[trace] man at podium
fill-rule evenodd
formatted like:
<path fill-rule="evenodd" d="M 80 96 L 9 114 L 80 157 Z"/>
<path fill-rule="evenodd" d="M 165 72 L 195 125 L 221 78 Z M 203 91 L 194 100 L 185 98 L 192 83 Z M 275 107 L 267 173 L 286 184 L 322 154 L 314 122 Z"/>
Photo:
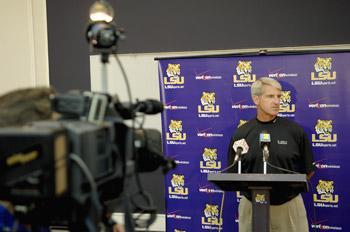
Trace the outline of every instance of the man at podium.
<path fill-rule="evenodd" d="M 234 161 L 236 152 L 233 147 L 237 148 L 235 142 L 244 140 L 249 148 L 247 152 L 241 156 L 241 173 L 306 173 L 309 179 L 313 173 L 313 157 L 311 145 L 303 128 L 294 122 L 277 116 L 280 108 L 280 101 L 282 88 L 279 82 L 271 78 L 263 77 L 253 83 L 251 87 L 251 96 L 257 108 L 256 117 L 239 127 L 234 133 L 229 149 L 229 161 L 231 165 Z M 282 189 L 272 189 L 270 193 L 270 231 L 275 232 L 302 232 L 309 231 L 309 228 L 304 203 L 299 190 L 291 188 L 284 188 Z M 250 192 L 243 192 L 243 196 L 239 205 L 239 232 L 252 232 L 252 198 Z M 237 165 L 230 171 L 237 172 Z M 264 159 L 267 161 L 264 166 Z M 268 155 L 263 158 L 263 154 Z"/>

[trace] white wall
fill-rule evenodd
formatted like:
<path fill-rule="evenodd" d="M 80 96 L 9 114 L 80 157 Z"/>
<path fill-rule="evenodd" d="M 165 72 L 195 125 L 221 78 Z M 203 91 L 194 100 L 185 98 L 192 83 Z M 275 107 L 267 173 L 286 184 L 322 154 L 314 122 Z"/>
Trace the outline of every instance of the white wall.
<path fill-rule="evenodd" d="M 120 55 L 119 58 L 125 69 L 131 87 L 133 101 L 136 99 L 143 100 L 149 98 L 160 99 L 158 79 L 157 62 L 154 60 L 155 54 L 129 54 L 127 55 Z M 117 94 L 119 98 L 122 102 L 129 102 L 125 83 L 119 67 L 114 57 L 110 56 L 110 60 L 107 66 L 107 74 L 108 88 L 106 91 L 102 89 L 102 66 L 99 55 L 90 56 L 91 87 L 91 91 L 98 91 L 107 92 L 111 94 Z M 161 131 L 160 114 L 147 117 L 145 126 L 149 128 L 155 128 Z"/>
<path fill-rule="evenodd" d="M 49 81 L 47 32 L 46 7 L 46 0 L 13 0 L 9 1 L 1 0 L 0 17 L 0 26 L 1 30 L 0 45 L 0 94 L 14 89 L 26 87 L 48 85 Z"/>

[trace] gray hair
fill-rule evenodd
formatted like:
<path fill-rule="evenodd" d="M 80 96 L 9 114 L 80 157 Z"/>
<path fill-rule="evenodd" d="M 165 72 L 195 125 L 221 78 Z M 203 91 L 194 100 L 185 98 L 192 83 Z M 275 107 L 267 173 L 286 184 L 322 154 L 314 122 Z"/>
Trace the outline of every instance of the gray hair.
<path fill-rule="evenodd" d="M 257 80 L 252 84 L 251 89 L 251 96 L 261 96 L 262 94 L 262 87 L 265 85 L 271 86 L 276 88 L 280 90 L 282 90 L 281 84 L 276 80 L 272 78 L 268 77 L 263 77 L 258 80 Z"/>

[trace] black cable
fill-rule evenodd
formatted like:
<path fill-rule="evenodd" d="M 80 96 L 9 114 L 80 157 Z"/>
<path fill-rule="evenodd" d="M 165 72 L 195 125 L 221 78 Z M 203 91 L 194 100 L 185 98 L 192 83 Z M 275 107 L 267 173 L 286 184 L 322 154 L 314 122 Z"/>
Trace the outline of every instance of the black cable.
<path fill-rule="evenodd" d="M 124 162 L 127 162 L 128 158 L 133 157 L 135 149 L 134 145 L 134 141 L 135 119 L 133 113 L 131 118 L 132 122 L 131 130 L 132 131 L 127 134 L 127 138 L 125 141 L 125 151 L 126 161 Z M 124 193 L 124 197 L 125 201 L 124 200 L 125 214 L 125 226 L 127 230 L 131 232 L 134 231 L 134 223 L 132 220 L 132 213 L 130 210 L 129 199 L 128 195 Z M 120 69 L 125 83 L 130 105 L 134 105 L 132 103 L 132 97 L 130 85 L 124 68 L 119 58 L 115 52 L 114 56 Z M 127 182 L 129 182 L 125 180 L 124 183 L 124 191 L 128 190 L 127 186 Z M 128 170 L 126 170 L 126 174 L 128 177 Z"/>
<path fill-rule="evenodd" d="M 286 169 L 279 167 L 275 166 L 268 162 L 266 162 L 268 166 L 269 166 L 278 170 L 294 174 L 302 174 L 298 172 L 297 172 L 287 169 Z"/>
<path fill-rule="evenodd" d="M 136 184 L 138 188 L 141 195 L 149 205 L 148 207 L 143 207 L 139 205 L 135 204 L 137 202 L 132 202 L 136 205 L 135 206 L 145 211 L 152 212 L 156 212 L 155 207 L 154 207 L 152 198 L 149 196 L 147 192 L 145 192 L 141 183 L 138 171 L 138 155 L 135 151 L 134 137 L 136 112 L 137 113 L 138 111 L 140 106 L 134 109 L 133 108 L 131 120 L 132 118 L 131 133 L 129 139 L 129 143 L 127 139 L 126 141 L 126 145 L 129 149 L 127 155 L 132 155 L 135 160 L 134 177 L 135 175 Z M 122 73 L 125 82 L 130 105 L 132 105 L 132 97 L 130 85 L 124 68 L 119 58 L 115 52 L 114 56 Z M 151 212 L 151 217 L 153 220 L 151 220 L 150 219 L 148 224 L 153 223 L 154 220 L 153 218 L 154 216 Z M 143 122 L 142 121 L 141 128 L 143 124 Z"/>
<path fill-rule="evenodd" d="M 88 181 L 91 189 L 91 201 L 92 203 L 95 207 L 98 219 L 99 218 L 101 218 L 102 212 L 102 207 L 99 201 L 99 199 L 97 191 L 97 186 L 95 181 L 91 173 L 91 172 L 83 160 L 77 154 L 71 153 L 69 156 L 70 159 L 76 163 L 83 173 Z M 85 224 L 87 227 L 89 231 L 97 231 L 91 226 L 91 222 L 92 223 L 90 218 L 85 218 Z"/>
<path fill-rule="evenodd" d="M 156 209 L 153 202 L 152 198 L 144 189 L 141 183 L 141 182 L 138 170 L 139 163 L 138 161 L 139 157 L 138 152 L 135 152 L 135 162 L 136 160 L 135 169 L 135 176 L 136 184 L 139 190 L 136 194 L 132 195 L 134 197 L 140 195 L 145 201 L 148 205 L 146 206 L 142 206 L 136 203 L 136 201 L 132 197 L 132 203 L 141 211 L 140 215 L 143 215 L 144 213 L 148 213 L 150 214 L 150 218 L 146 223 L 146 228 L 147 228 L 153 223 L 155 219 Z M 140 106 L 139 106 L 134 109 L 133 110 L 132 115 L 134 116 L 138 111 Z M 140 225 L 138 222 L 138 226 Z M 147 140 L 147 138 L 144 139 Z"/>
<path fill-rule="evenodd" d="M 125 83 L 128 96 L 128 99 L 131 105 L 132 102 L 133 97 L 132 99 L 132 97 L 130 85 L 128 80 L 126 72 L 118 56 L 116 55 L 118 54 L 113 54 L 113 55 L 115 58 L 120 69 Z"/>
<path fill-rule="evenodd" d="M 132 213 L 130 207 L 129 201 L 129 197 L 126 193 L 129 187 L 129 181 L 126 180 L 132 177 L 130 176 L 129 175 L 129 164 L 125 161 L 126 168 L 125 172 L 124 189 L 123 193 L 124 203 L 124 211 L 125 209 L 124 215 L 124 219 L 125 227 L 126 231 L 130 232 L 134 232 L 135 231 L 134 227 L 134 222 L 132 218 Z M 125 152 L 126 160 L 129 156 L 133 154 L 133 150 L 134 145 L 133 140 L 133 131 L 128 131 L 126 135 L 125 144 Z"/>
<path fill-rule="evenodd" d="M 241 160 L 235 160 L 234 161 L 232 164 L 225 168 L 217 172 L 220 173 L 221 173 L 231 168 L 237 164 L 238 162 L 239 161 Z"/>

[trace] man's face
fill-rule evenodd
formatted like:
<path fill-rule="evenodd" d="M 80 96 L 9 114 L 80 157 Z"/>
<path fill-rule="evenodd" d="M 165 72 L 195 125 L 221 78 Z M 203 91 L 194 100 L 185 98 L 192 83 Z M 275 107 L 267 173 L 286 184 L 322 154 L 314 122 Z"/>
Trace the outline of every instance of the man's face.
<path fill-rule="evenodd" d="M 277 116 L 278 113 L 280 108 L 280 103 L 281 91 L 278 89 L 274 87 L 267 85 L 263 85 L 262 90 L 262 95 L 258 96 L 253 96 L 253 100 L 257 107 L 257 110 L 258 116 L 266 118 L 270 118 L 272 119 Z"/>

